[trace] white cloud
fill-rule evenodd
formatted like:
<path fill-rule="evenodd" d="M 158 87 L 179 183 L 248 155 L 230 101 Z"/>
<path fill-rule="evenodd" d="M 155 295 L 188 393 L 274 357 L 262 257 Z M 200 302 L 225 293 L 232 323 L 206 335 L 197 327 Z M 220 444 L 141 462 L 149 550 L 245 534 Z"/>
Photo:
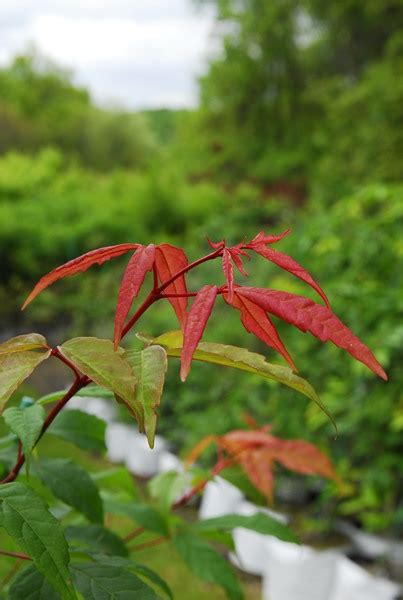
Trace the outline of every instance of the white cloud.
<path fill-rule="evenodd" d="M 213 23 L 212 11 L 196 12 L 190 0 L 51 0 L 13 0 L 3 0 L 0 4 L 0 60 L 3 64 L 32 41 L 49 57 L 74 70 L 78 81 L 89 86 L 95 98 L 101 102 L 113 101 L 136 107 L 169 105 L 174 106 L 189 106 L 196 102 L 195 78 L 205 66 L 210 31 Z"/>

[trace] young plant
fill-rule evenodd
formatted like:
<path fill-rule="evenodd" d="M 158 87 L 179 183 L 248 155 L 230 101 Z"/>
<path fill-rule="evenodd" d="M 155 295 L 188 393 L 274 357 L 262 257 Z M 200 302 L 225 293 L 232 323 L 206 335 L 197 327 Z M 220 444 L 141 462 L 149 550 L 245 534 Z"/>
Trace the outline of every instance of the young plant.
<path fill-rule="evenodd" d="M 268 429 L 236 432 L 202 441 L 191 456 L 195 459 L 208 442 L 216 441 L 220 458 L 209 476 L 196 480 L 189 492 L 187 476 L 170 473 L 153 480 L 150 489 L 158 504 L 146 504 L 134 489 L 132 480 L 122 468 L 92 475 L 69 459 L 31 460 L 34 449 L 47 431 L 86 450 L 103 452 L 105 425 L 97 418 L 78 411 L 61 412 L 72 397 L 80 394 L 111 397 L 126 406 L 153 448 L 159 407 L 168 358 L 181 358 L 181 380 L 186 381 L 193 360 L 208 362 L 257 374 L 293 388 L 316 402 L 325 410 L 312 386 L 298 375 L 293 360 L 280 338 L 272 318 L 277 317 L 325 341 L 332 341 L 386 380 L 386 374 L 372 353 L 332 312 L 326 295 L 305 269 L 293 259 L 270 247 L 287 235 L 287 231 L 277 236 L 259 233 L 253 240 L 228 247 L 225 242 L 210 243 L 213 251 L 190 263 L 183 249 L 167 244 L 145 246 L 129 243 L 94 250 L 55 269 L 40 280 L 25 302 L 24 308 L 43 290 L 57 281 L 127 253 L 132 253 L 122 279 L 117 301 L 113 341 L 91 337 L 78 337 L 51 348 L 44 337 L 35 333 L 15 337 L 0 345 L 0 409 L 4 409 L 10 397 L 39 364 L 52 357 L 64 363 L 75 377 L 69 388 L 42 398 L 31 405 L 7 408 L 3 415 L 11 434 L 0 440 L 0 462 L 10 466 L 0 486 L 0 524 L 21 551 L 0 550 L 0 554 L 16 561 L 4 583 L 9 589 L 9 598 L 76 598 L 77 594 L 86 599 L 119 597 L 148 599 L 172 596 L 167 584 L 145 566 L 129 558 L 130 553 L 169 540 L 194 573 L 207 581 L 218 583 L 225 589 L 229 598 L 240 599 L 242 593 L 231 568 L 209 541 L 219 539 L 230 544 L 227 532 L 234 527 L 241 526 L 289 540 L 295 539 L 287 528 L 267 516 L 215 519 L 211 527 L 188 524 L 171 511 L 185 504 L 206 485 L 208 479 L 230 464 L 239 463 L 258 489 L 270 500 L 272 493 L 274 460 L 302 473 L 317 473 L 326 477 L 337 478 L 329 461 L 314 446 L 303 441 L 284 441 L 272 436 Z M 239 312 L 243 326 L 283 357 L 289 366 L 272 365 L 262 356 L 238 347 L 200 341 L 218 296 Z M 234 266 L 246 277 L 243 261 L 253 251 L 309 284 L 325 304 L 287 292 L 237 285 L 234 279 Z M 126 350 L 119 345 L 149 307 L 162 300 L 169 301 L 181 328 L 153 339 L 142 336 L 145 346 L 142 350 Z M 207 283 L 197 291 L 188 291 L 187 274 L 210 260 L 221 260 L 226 283 Z M 122 515 L 138 524 L 123 540 L 104 526 L 104 510 Z M 133 303 L 145 282 L 148 273 L 152 273 L 152 286 L 142 304 L 130 315 Z M 57 507 L 58 520 L 42 497 L 44 484 L 48 495 L 62 502 Z M 152 532 L 160 537 L 132 546 L 127 544 L 145 531 Z M 17 574 L 24 561 L 30 566 Z M 45 406 L 52 403 L 54 407 L 46 414 Z M 20 472 L 25 463 L 26 477 Z M 28 481 L 30 462 L 32 478 Z"/>

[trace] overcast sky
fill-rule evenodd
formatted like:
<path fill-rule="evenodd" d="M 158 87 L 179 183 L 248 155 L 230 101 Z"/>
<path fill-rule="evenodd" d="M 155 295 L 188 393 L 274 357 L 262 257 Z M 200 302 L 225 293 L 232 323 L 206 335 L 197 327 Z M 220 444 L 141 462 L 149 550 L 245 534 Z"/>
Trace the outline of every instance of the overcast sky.
<path fill-rule="evenodd" d="M 13 55 L 24 50 L 33 43 L 45 54 L 59 63 L 74 70 L 76 81 L 87 86 L 98 103 L 105 104 L 111 103 L 133 108 L 168 106 L 173 107 L 186 107 L 194 105 L 197 99 L 196 77 L 203 72 L 211 45 L 210 35 L 213 29 L 214 15 L 211 9 L 197 10 L 191 0 L 0 0 L 0 65 L 7 64 Z"/>

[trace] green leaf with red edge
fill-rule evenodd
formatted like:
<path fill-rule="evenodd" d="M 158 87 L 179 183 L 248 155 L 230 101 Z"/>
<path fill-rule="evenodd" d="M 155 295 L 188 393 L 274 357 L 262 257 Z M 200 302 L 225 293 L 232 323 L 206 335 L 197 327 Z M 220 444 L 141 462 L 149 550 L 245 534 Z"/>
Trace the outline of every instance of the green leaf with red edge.
<path fill-rule="evenodd" d="M 231 259 L 231 254 L 228 248 L 224 248 L 222 256 L 222 264 L 223 270 L 228 287 L 228 297 L 230 302 L 232 302 L 234 286 L 234 282 L 233 265 Z"/>
<path fill-rule="evenodd" d="M 22 310 L 41 292 L 55 282 L 65 277 L 71 276 L 77 273 L 86 271 L 90 267 L 95 264 L 102 264 L 107 261 L 137 248 L 139 244 L 133 243 L 126 243 L 117 245 L 105 247 L 90 251 L 56 268 L 41 278 L 27 298 L 23 305 Z"/>
<path fill-rule="evenodd" d="M 202 336 L 208 320 L 211 314 L 217 294 L 218 288 L 214 285 L 205 285 L 199 291 L 192 305 L 187 318 L 184 333 L 184 339 L 181 357 L 181 366 L 180 377 L 184 383 L 189 372 L 193 355 Z"/>
<path fill-rule="evenodd" d="M 312 277 L 299 263 L 289 256 L 276 250 L 267 247 L 263 244 L 255 244 L 250 248 L 262 256 L 303 281 L 312 287 L 321 297 L 324 301 L 327 307 L 331 307 L 329 301 L 326 295 L 320 286 L 316 283 Z"/>
<path fill-rule="evenodd" d="M 18 336 L 7 341 L 0 345 L 0 413 L 2 412 L 8 400 L 21 383 L 30 375 L 38 365 L 49 357 L 51 353 L 47 346 L 45 338 L 36 334 L 29 334 L 24 336 Z"/>
<path fill-rule="evenodd" d="M 116 353 L 112 341 L 91 337 L 78 337 L 66 342 L 59 347 L 60 352 L 68 359 L 83 373 L 97 384 L 111 391 L 121 399 L 140 423 L 143 416 L 138 413 L 135 392 L 137 382 L 131 366 L 124 356 L 124 349 L 119 349 Z"/>
<path fill-rule="evenodd" d="M 159 281 L 163 284 L 170 280 L 176 274 L 188 266 L 188 261 L 186 255 L 183 250 L 169 244 L 161 244 L 156 247 L 155 262 Z M 176 314 L 183 331 L 186 322 L 188 298 L 186 297 L 178 298 L 172 297 L 168 299 Z M 185 276 L 181 275 L 163 290 L 168 294 L 186 294 L 187 290 Z"/>
<path fill-rule="evenodd" d="M 294 363 L 278 334 L 276 327 L 263 309 L 246 298 L 235 293 L 233 301 L 231 305 L 238 309 L 241 314 L 241 321 L 243 325 L 248 332 L 253 334 L 265 343 L 283 356 L 293 370 L 297 371 Z M 224 298 L 227 302 L 227 296 L 225 293 Z"/>
<path fill-rule="evenodd" d="M 293 294 L 287 292 L 248 287 L 237 287 L 237 293 L 253 302 L 266 311 L 297 327 L 304 332 L 308 331 L 323 342 L 331 341 L 337 346 L 344 349 L 356 359 L 364 364 L 376 374 L 387 381 L 387 375 L 368 347 L 363 344 L 360 339 L 351 332 L 331 310 L 305 297 Z"/>
<path fill-rule="evenodd" d="M 145 279 L 146 274 L 153 269 L 155 257 L 155 245 L 150 243 L 147 247 L 140 246 L 130 259 L 122 279 L 118 297 L 115 319 L 114 339 L 115 349 L 118 347 L 125 321 L 134 300 L 137 296 Z"/>
<path fill-rule="evenodd" d="M 265 357 L 256 353 L 249 352 L 247 349 L 228 345 L 202 342 L 198 346 L 193 356 L 193 360 L 221 365 L 238 369 L 252 373 L 281 383 L 298 391 L 312 400 L 321 408 L 334 424 L 334 420 L 324 405 L 311 385 L 304 379 L 294 374 L 290 368 L 284 366 L 276 365 L 266 362 Z M 168 357 L 180 357 L 182 352 L 183 340 L 182 332 L 178 331 L 173 331 L 162 335 L 150 341 L 153 344 L 157 344 L 162 345 L 166 349 Z"/>
<path fill-rule="evenodd" d="M 154 448 L 154 443 L 158 412 L 167 368 L 167 355 L 165 349 L 157 344 L 146 348 L 140 351 L 129 351 L 124 355 L 131 366 L 137 380 L 137 384 L 135 392 L 136 410 L 141 413 L 145 431 L 150 447 Z"/>

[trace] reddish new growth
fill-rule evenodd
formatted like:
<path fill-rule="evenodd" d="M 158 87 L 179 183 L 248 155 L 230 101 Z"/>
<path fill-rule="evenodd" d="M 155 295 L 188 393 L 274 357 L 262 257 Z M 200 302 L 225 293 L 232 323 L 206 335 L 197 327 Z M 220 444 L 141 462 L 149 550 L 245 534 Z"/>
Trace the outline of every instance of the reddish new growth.
<path fill-rule="evenodd" d="M 218 454 L 218 461 L 213 471 L 216 475 L 227 467 L 237 464 L 242 468 L 253 485 L 271 502 L 273 498 L 274 472 L 275 463 L 279 463 L 288 469 L 305 475 L 319 475 L 340 482 L 332 464 L 328 457 L 312 444 L 303 440 L 283 440 L 270 434 L 271 426 L 266 426 L 252 430 L 243 430 L 233 431 L 222 436 L 210 435 L 201 440 L 194 448 L 187 458 L 187 464 L 193 464 L 206 448 L 213 443 L 217 446 Z"/>
<path fill-rule="evenodd" d="M 166 244 L 144 246 L 139 244 L 122 244 L 94 250 L 55 269 L 40 280 L 26 301 L 23 308 L 44 289 L 61 278 L 73 275 L 90 267 L 134 250 L 124 274 L 119 292 L 116 310 L 114 342 L 116 347 L 138 319 L 155 301 L 166 298 L 172 305 L 184 334 L 181 362 L 181 379 L 185 380 L 189 372 L 193 355 L 202 336 L 218 295 L 222 295 L 226 303 L 240 312 L 241 321 L 246 330 L 254 335 L 283 356 L 292 369 L 296 370 L 294 363 L 280 338 L 271 317 L 275 316 L 305 332 L 309 332 L 322 341 L 331 341 L 337 346 L 344 349 L 386 381 L 387 375 L 372 353 L 340 320 L 332 311 L 328 300 L 324 292 L 307 271 L 292 258 L 270 247 L 290 232 L 286 231 L 279 235 L 267 235 L 261 231 L 250 241 L 227 247 L 225 241 L 218 243 L 209 242 L 214 251 L 190 264 L 183 249 Z M 243 263 L 243 258 L 250 258 L 249 252 L 254 252 L 272 262 L 311 286 L 320 296 L 325 305 L 319 304 L 308 298 L 283 291 L 242 286 L 234 283 L 234 264 L 243 276 L 247 276 Z M 206 284 L 197 292 L 187 292 L 186 273 L 204 262 L 221 257 L 226 284 L 219 287 L 214 284 Z M 153 286 L 146 300 L 129 320 L 128 316 L 134 300 L 138 295 L 146 276 L 152 270 L 154 277 Z M 188 311 L 188 297 L 195 297 L 192 305 Z"/>

